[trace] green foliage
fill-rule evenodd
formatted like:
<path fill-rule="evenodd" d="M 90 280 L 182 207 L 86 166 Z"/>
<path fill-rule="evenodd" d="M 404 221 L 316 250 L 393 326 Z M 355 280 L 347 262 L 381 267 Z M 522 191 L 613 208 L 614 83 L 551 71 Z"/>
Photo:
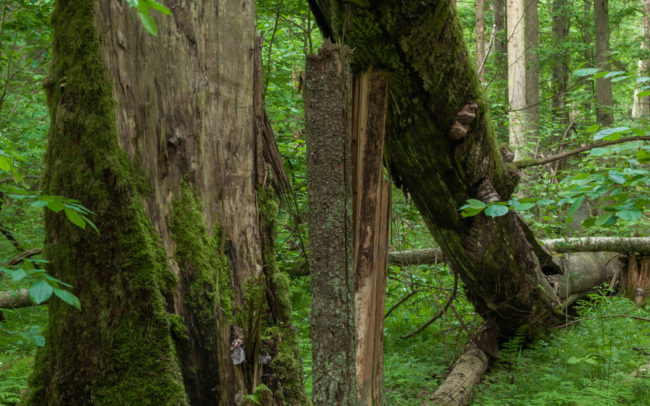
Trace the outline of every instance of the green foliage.
<path fill-rule="evenodd" d="M 631 376 L 649 361 L 644 349 L 650 345 L 650 323 L 625 317 L 594 318 L 622 314 L 644 317 L 650 316 L 649 310 L 638 308 L 627 299 L 597 293 L 588 301 L 583 301 L 578 307 L 578 317 L 583 321 L 536 342 L 529 348 L 518 351 L 502 351 L 505 361 L 499 362 L 494 370 L 476 392 L 474 405 L 570 405 L 579 404 L 610 405 L 614 404 L 645 405 L 650 397 L 650 384 L 645 377 Z"/>
<path fill-rule="evenodd" d="M 169 16 L 171 12 L 168 8 L 154 0 L 127 0 L 127 4 L 131 7 L 136 9 L 139 17 L 146 31 L 155 36 L 158 36 L 158 28 L 156 22 L 149 14 L 150 10 L 155 10 Z"/>

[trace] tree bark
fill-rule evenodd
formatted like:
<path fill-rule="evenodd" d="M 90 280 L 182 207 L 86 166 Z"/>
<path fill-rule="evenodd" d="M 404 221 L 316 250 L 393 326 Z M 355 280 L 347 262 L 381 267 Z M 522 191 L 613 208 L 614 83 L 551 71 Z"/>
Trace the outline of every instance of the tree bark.
<path fill-rule="evenodd" d="M 538 35 L 538 0 L 525 0 L 525 52 L 526 74 L 526 111 L 526 125 L 528 134 L 527 138 L 537 142 L 539 123 L 539 74 Z"/>
<path fill-rule="evenodd" d="M 552 32 L 556 45 L 553 52 L 552 63 L 552 115 L 562 127 L 568 125 L 569 121 L 569 110 L 566 104 L 566 95 L 568 87 L 569 73 L 569 53 L 564 45 L 570 29 L 569 10 L 567 0 L 554 0 L 552 6 Z M 560 141 L 558 136 L 555 141 Z"/>
<path fill-rule="evenodd" d="M 29 291 L 26 289 L 21 289 L 17 291 L 0 291 L 0 309 L 9 309 L 27 307 L 35 305 L 29 295 Z"/>
<path fill-rule="evenodd" d="M 493 5 L 494 23 L 496 32 L 495 37 L 495 74 L 501 83 L 504 83 L 504 90 L 503 97 L 501 101 L 506 107 L 508 104 L 509 96 L 508 79 L 508 67 L 506 22 L 505 0 L 494 0 Z M 507 129 L 499 122 L 496 129 L 498 136 L 506 137 Z"/>
<path fill-rule="evenodd" d="M 349 51 L 326 42 L 317 55 L 308 55 L 306 66 L 305 105 L 307 140 L 307 176 L 309 188 L 309 218 L 312 307 L 311 319 L 312 329 L 313 390 L 312 397 L 314 405 L 355 405 L 357 401 L 355 362 L 354 260 L 353 231 L 351 140 L 352 122 L 351 76 L 348 59 Z"/>
<path fill-rule="evenodd" d="M 528 155 L 525 150 L 529 133 L 529 126 L 527 90 L 529 89 L 527 82 L 528 77 L 526 59 L 526 0 L 507 0 L 507 23 L 508 55 L 509 123 L 509 145 L 515 155 L 515 160 Z"/>
<path fill-rule="evenodd" d="M 484 0 L 476 0 L 475 4 L 476 10 L 475 18 L 476 26 L 476 59 L 478 68 L 479 80 L 482 81 L 484 80 L 484 67 L 482 63 L 485 57 L 485 28 L 484 13 L 485 7 Z"/>
<path fill-rule="evenodd" d="M 51 120 L 43 192 L 75 198 L 94 211 L 98 235 L 71 225 L 60 215 L 47 213 L 45 254 L 51 274 L 72 284 L 84 310 L 79 312 L 56 301 L 50 303 L 50 321 L 46 336 L 48 344 L 40 353 L 24 404 L 87 404 L 226 405 L 241 404 L 244 395 L 269 391 L 274 403 L 303 404 L 300 364 L 289 324 L 275 316 L 270 298 L 282 298 L 284 315 L 289 312 L 288 285 L 274 269 L 273 250 L 262 238 L 264 224 L 272 224 L 275 205 L 269 185 L 259 183 L 265 169 L 261 136 L 255 129 L 255 90 L 261 88 L 254 77 L 255 38 L 253 1 L 233 4 L 209 0 L 195 6 L 173 9 L 173 16 L 158 15 L 158 38 L 145 33 L 135 13 L 122 1 L 59 0 L 53 13 L 54 54 L 47 91 Z M 271 358 L 262 368 L 259 361 L 261 351 Z"/>
<path fill-rule="evenodd" d="M 604 71 L 610 71 L 609 54 L 609 23 L 608 0 L 594 0 L 594 9 L 595 43 L 596 47 L 595 56 L 596 66 Z M 596 79 L 597 120 L 601 126 L 610 126 L 614 121 L 612 109 L 613 105 L 612 85 L 609 78 L 602 77 Z"/>
<path fill-rule="evenodd" d="M 487 369 L 489 359 L 485 352 L 472 344 L 463 354 L 442 384 L 438 386 L 432 397 L 435 405 L 440 406 L 456 406 L 468 404 L 473 394 L 473 390 L 479 383 Z"/>
<path fill-rule="evenodd" d="M 646 118 L 650 117 L 650 97 L 645 97 L 639 98 L 638 95 L 642 90 L 637 87 L 635 90 L 632 111 L 632 118 Z M 642 49 L 650 54 L 650 0 L 643 0 L 644 13 L 643 20 L 643 30 Z M 643 77 L 650 75 L 650 56 L 646 56 L 638 61 L 638 68 L 637 72 L 638 76 Z"/>

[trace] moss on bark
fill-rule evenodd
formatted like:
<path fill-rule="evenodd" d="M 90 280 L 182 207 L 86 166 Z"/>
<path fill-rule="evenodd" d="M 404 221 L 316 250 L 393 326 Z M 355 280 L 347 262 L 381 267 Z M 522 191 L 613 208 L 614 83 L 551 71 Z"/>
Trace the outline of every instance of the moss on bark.
<path fill-rule="evenodd" d="M 93 19 L 93 0 L 62 0 L 57 2 L 52 19 L 54 27 L 53 58 L 47 90 L 51 121 L 43 187 L 45 193 L 75 198 L 95 212 L 94 221 L 100 233 L 83 230 L 66 221 L 62 213 L 47 213 L 45 254 L 49 261 L 48 271 L 57 277 L 74 285 L 74 292 L 81 300 L 82 312 L 56 301 L 51 303 L 46 347 L 38 352 L 34 370 L 23 405 L 60 405 L 83 404 L 106 405 L 146 404 L 157 405 L 183 405 L 188 403 L 170 331 L 175 323 L 168 311 L 167 296 L 171 294 L 177 282 L 168 265 L 163 249 L 144 212 L 140 196 L 143 181 L 133 169 L 126 154 L 119 148 L 110 82 L 99 52 L 99 42 Z"/>

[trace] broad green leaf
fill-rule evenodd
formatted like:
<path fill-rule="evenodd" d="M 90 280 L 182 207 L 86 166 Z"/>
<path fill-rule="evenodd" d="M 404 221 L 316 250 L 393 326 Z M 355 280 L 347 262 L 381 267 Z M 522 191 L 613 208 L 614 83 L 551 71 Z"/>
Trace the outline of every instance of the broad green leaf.
<path fill-rule="evenodd" d="M 548 206 L 554 204 L 555 202 L 555 200 L 549 199 L 541 199 L 536 202 L 537 206 L 542 207 Z"/>
<path fill-rule="evenodd" d="M 53 292 L 56 296 L 66 303 L 78 309 L 79 310 L 81 310 L 81 304 L 78 298 L 73 294 L 68 291 L 61 289 L 54 288 Z"/>
<path fill-rule="evenodd" d="M 43 200 L 37 200 L 33 202 L 32 202 L 30 206 L 34 208 L 40 208 L 44 207 L 48 205 L 48 202 Z"/>
<path fill-rule="evenodd" d="M 581 362 L 581 359 L 574 356 L 572 356 L 568 358 L 567 361 L 568 364 L 577 364 Z"/>
<path fill-rule="evenodd" d="M 44 347 L 46 343 L 46 342 L 45 338 L 41 335 L 39 334 L 35 334 L 37 335 L 31 335 L 31 337 L 34 343 L 37 347 Z"/>
<path fill-rule="evenodd" d="M 638 210 L 633 208 L 631 209 L 624 209 L 616 212 L 616 216 L 622 220 L 630 221 L 634 221 L 639 220 L 642 218 L 642 213 Z"/>
<path fill-rule="evenodd" d="M 575 214 L 582 204 L 583 200 L 584 201 L 585 195 L 578 197 L 572 204 L 569 209 L 567 215 L 572 217 L 574 213 Z"/>
<path fill-rule="evenodd" d="M 56 213 L 57 213 L 64 209 L 65 208 L 63 204 L 56 200 L 50 200 L 52 201 L 48 201 L 47 206 L 49 209 Z"/>
<path fill-rule="evenodd" d="M 465 205 L 460 208 L 463 209 L 484 209 L 487 205 L 483 202 L 479 200 L 473 199 L 468 199 Z"/>
<path fill-rule="evenodd" d="M 600 71 L 600 69 L 598 68 L 583 68 L 577 70 L 573 72 L 573 75 L 580 77 L 584 77 L 592 75 Z"/>
<path fill-rule="evenodd" d="M 154 0 L 144 0 L 151 8 L 156 10 L 162 13 L 167 15 L 171 15 L 172 14 L 170 10 L 168 8 Z"/>
<path fill-rule="evenodd" d="M 509 209 L 507 206 L 503 205 L 495 204 L 493 204 L 488 206 L 485 210 L 485 214 L 488 216 L 493 218 L 496 217 L 502 216 L 508 213 Z"/>
<path fill-rule="evenodd" d="M 11 163 L 8 158 L 2 155 L 0 155 L 0 170 L 10 171 L 12 166 Z"/>
<path fill-rule="evenodd" d="M 629 130 L 630 130 L 630 128 L 625 126 L 620 126 L 622 127 L 610 128 L 601 130 L 596 133 L 593 138 L 596 141 L 610 137 L 610 139 L 614 140 L 620 138 L 620 136 L 616 138 L 615 137 L 611 137 L 609 136 L 620 134 Z"/>
<path fill-rule="evenodd" d="M 595 223 L 596 219 L 593 217 L 589 217 L 589 218 L 583 221 L 582 223 L 582 227 L 591 227 L 595 225 Z"/>
<path fill-rule="evenodd" d="M 74 211 L 68 208 L 65 208 L 65 213 L 67 218 L 74 224 L 83 229 L 87 228 L 86 227 L 86 223 L 81 215 Z"/>
<path fill-rule="evenodd" d="M 606 73 L 605 78 L 609 78 L 617 76 L 619 76 L 622 74 L 627 73 L 624 71 L 614 71 Z"/>
<path fill-rule="evenodd" d="M 596 79 L 605 77 L 608 73 L 609 72 L 604 72 L 601 72 L 597 73 L 592 76 L 592 79 Z"/>
<path fill-rule="evenodd" d="M 599 157 L 605 155 L 609 154 L 612 152 L 607 148 L 595 148 L 591 150 L 589 154 L 591 156 Z"/>
<path fill-rule="evenodd" d="M 600 124 L 597 124 L 597 123 L 588 127 L 586 130 L 588 133 L 592 133 L 596 131 L 600 128 Z"/>
<path fill-rule="evenodd" d="M 624 184 L 626 181 L 626 179 L 620 172 L 616 171 L 609 171 L 608 173 L 608 177 L 615 182 L 619 184 Z"/>
<path fill-rule="evenodd" d="M 595 220 L 595 224 L 598 226 L 601 226 L 608 222 L 612 216 L 612 214 L 610 213 L 605 213 L 601 215 Z"/>
<path fill-rule="evenodd" d="M 650 90 L 646 90 L 641 92 L 640 91 L 637 95 L 637 98 L 640 98 L 650 96 Z"/>
<path fill-rule="evenodd" d="M 49 299 L 53 292 L 53 288 L 50 284 L 43 280 L 40 280 L 31 285 L 29 289 L 29 295 L 37 305 Z"/>
<path fill-rule="evenodd" d="M 27 275 L 27 273 L 22 269 L 13 270 L 7 269 L 3 269 L 3 272 L 7 273 L 10 277 L 13 282 L 18 282 L 24 279 Z"/>
<path fill-rule="evenodd" d="M 157 25 L 155 21 L 152 17 L 147 14 L 145 14 L 142 12 L 138 12 L 138 14 L 141 20 L 146 31 L 155 36 L 159 35 L 158 34 L 158 30 Z"/>
<path fill-rule="evenodd" d="M 641 83 L 650 82 L 650 77 L 638 77 L 636 80 L 637 83 Z"/>

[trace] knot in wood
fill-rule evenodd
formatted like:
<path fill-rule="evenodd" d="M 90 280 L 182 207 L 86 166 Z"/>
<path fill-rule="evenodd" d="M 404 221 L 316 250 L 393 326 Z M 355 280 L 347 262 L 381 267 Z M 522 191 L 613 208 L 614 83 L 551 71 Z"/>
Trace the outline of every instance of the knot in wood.
<path fill-rule="evenodd" d="M 183 138 L 178 135 L 174 135 L 168 138 L 169 145 L 170 144 L 174 146 L 177 146 L 183 142 Z"/>
<path fill-rule="evenodd" d="M 495 202 L 500 201 L 500 197 L 494 188 L 489 179 L 486 178 L 479 186 L 477 192 L 477 199 L 485 203 Z"/>
<path fill-rule="evenodd" d="M 463 124 L 458 121 L 455 121 L 450 130 L 449 135 L 451 140 L 456 142 L 462 140 L 466 135 L 469 129 L 469 127 L 468 126 Z"/>
<path fill-rule="evenodd" d="M 478 105 L 475 103 L 471 103 L 464 106 L 457 114 L 457 120 L 462 124 L 466 125 L 470 123 L 475 120 L 478 109 Z"/>

